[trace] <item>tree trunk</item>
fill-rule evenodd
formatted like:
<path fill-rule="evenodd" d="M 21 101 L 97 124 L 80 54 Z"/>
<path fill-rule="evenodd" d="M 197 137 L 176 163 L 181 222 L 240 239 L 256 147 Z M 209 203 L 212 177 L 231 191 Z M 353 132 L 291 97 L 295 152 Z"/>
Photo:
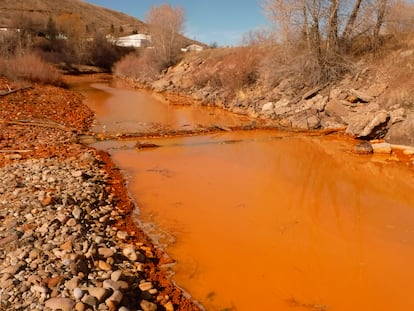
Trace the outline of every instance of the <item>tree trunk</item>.
<path fill-rule="evenodd" d="M 338 16 L 339 4 L 339 0 L 331 0 L 330 12 L 328 22 L 328 31 L 327 38 L 328 36 L 327 45 L 327 51 L 335 53 L 338 49 Z"/>
<path fill-rule="evenodd" d="M 373 43 L 374 53 L 376 52 L 379 46 L 380 41 L 379 38 L 380 31 L 382 26 L 384 22 L 385 16 L 388 0 L 378 0 L 377 3 L 377 18 L 373 34 Z"/>
<path fill-rule="evenodd" d="M 350 15 L 344 30 L 342 34 L 341 39 L 342 44 L 345 51 L 349 49 L 350 43 L 351 35 L 354 30 L 355 22 L 357 18 L 360 8 L 362 1 L 363 0 L 357 0 L 355 3 L 354 7 Z"/>

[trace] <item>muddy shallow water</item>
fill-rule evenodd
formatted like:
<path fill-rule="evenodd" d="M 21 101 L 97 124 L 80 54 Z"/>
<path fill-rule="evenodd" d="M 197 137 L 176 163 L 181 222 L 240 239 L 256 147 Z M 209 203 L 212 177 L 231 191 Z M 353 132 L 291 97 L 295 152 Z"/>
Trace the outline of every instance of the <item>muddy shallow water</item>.
<path fill-rule="evenodd" d="M 172 268 L 175 273 L 174 279 L 209 310 L 409 310 L 414 308 L 414 268 L 414 177 L 404 164 L 380 156 L 358 156 L 351 153 L 352 143 L 336 137 L 302 137 L 293 134 L 270 131 L 235 132 L 188 138 L 154 139 L 149 141 L 162 146 L 155 149 L 136 151 L 133 141 L 99 143 L 97 147 L 109 150 L 115 162 L 129 177 L 130 190 L 140 209 L 140 218 L 177 262 Z M 117 102 L 118 92 L 123 93 L 122 89 L 110 90 L 109 97 L 101 104 Z M 85 89 L 89 102 L 94 99 L 93 90 L 112 87 L 92 84 L 90 90 Z M 97 111 L 98 120 L 104 125 L 104 117 Z"/>

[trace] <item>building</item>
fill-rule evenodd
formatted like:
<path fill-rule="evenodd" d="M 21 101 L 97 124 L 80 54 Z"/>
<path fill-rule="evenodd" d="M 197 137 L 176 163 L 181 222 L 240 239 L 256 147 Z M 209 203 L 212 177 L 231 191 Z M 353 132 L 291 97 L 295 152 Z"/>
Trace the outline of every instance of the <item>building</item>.
<path fill-rule="evenodd" d="M 151 37 L 150 35 L 140 34 L 132 34 L 134 35 L 125 36 L 116 38 L 112 36 L 111 35 L 107 36 L 108 41 L 118 46 L 127 47 L 141 48 L 142 47 L 148 47 L 151 41 Z"/>
<path fill-rule="evenodd" d="M 186 47 L 181 49 L 181 51 L 186 52 L 200 52 L 204 50 L 205 49 L 201 46 L 196 44 L 192 44 Z"/>

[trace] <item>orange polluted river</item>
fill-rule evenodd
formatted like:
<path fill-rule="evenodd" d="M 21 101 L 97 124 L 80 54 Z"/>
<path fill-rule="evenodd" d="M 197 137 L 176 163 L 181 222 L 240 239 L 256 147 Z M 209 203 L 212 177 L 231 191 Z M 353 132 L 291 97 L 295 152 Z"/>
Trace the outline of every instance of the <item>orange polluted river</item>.
<path fill-rule="evenodd" d="M 369 311 L 414 310 L 414 175 L 405 165 L 387 158 L 375 156 L 358 156 L 351 153 L 352 143 L 336 137 L 305 137 L 289 133 L 270 131 L 250 131 L 213 134 L 204 136 L 148 140 L 162 147 L 154 149 L 135 151 L 133 141 L 105 142 L 95 146 L 109 150 L 115 162 L 128 176 L 130 190 L 139 208 L 139 217 L 151 234 L 177 263 L 170 268 L 174 271 L 174 280 L 208 310 L 336 310 L 340 311 L 361 310 Z M 122 90 L 105 85 L 106 98 L 101 103 L 104 107 L 108 100 L 112 103 Z M 88 84 L 82 89 L 89 103 L 95 100 L 94 84 Z M 221 112 L 222 121 L 238 119 L 233 115 Z M 123 90 L 130 95 L 142 99 L 142 92 Z M 130 109 L 136 109 L 145 104 L 136 102 Z"/>

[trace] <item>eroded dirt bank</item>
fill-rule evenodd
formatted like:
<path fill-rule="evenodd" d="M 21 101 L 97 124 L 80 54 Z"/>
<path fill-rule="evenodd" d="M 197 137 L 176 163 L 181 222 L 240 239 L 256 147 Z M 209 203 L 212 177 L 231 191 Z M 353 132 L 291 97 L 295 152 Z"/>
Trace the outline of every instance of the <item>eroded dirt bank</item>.
<path fill-rule="evenodd" d="M 81 95 L 55 87 L 33 85 L 28 88 L 0 97 L 0 173 L 2 182 L 0 186 L 0 296 L 2 310 L 73 310 L 84 310 L 96 308 L 103 310 L 200 310 L 197 306 L 161 272 L 160 266 L 169 262 L 138 227 L 133 218 L 134 205 L 128 195 L 123 178 L 106 153 L 97 151 L 77 143 L 78 134 L 87 130 L 93 119 L 93 112 L 82 104 Z M 18 88 L 5 80 L 0 80 L 0 94 Z"/>

